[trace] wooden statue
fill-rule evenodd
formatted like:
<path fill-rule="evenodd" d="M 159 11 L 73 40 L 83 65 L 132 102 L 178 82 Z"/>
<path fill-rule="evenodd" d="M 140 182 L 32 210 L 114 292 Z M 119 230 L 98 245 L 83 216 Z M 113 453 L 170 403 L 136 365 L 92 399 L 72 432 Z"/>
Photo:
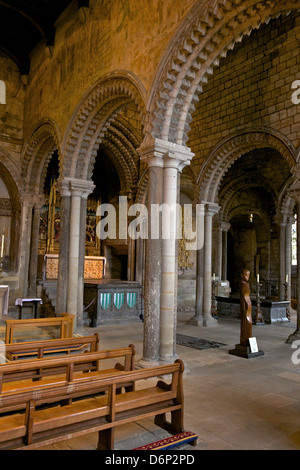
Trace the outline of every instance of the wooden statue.
<path fill-rule="evenodd" d="M 240 343 L 241 345 L 248 346 L 249 344 L 249 338 L 252 337 L 252 305 L 250 297 L 250 283 L 249 285 L 250 271 L 244 269 L 241 274 L 240 293 L 240 308 L 241 320 Z"/>
<path fill-rule="evenodd" d="M 235 349 L 229 350 L 229 354 L 245 358 L 252 358 L 257 356 L 264 355 L 264 352 L 260 350 L 255 350 L 258 348 L 253 345 L 250 346 L 249 338 L 252 338 L 252 341 L 256 339 L 252 337 L 252 305 L 250 295 L 250 286 L 249 282 L 250 274 L 250 270 L 244 269 L 241 274 L 240 293 L 240 310 L 241 320 L 240 339 L 240 343 L 235 345 Z"/>

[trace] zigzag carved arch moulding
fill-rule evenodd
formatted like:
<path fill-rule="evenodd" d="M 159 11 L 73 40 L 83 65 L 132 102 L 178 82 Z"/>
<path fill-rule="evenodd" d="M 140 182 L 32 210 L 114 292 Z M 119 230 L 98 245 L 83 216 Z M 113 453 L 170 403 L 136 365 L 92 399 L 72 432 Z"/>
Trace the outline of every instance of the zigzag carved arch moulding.
<path fill-rule="evenodd" d="M 92 179 L 93 170 L 96 156 L 100 145 L 109 151 L 112 160 L 118 172 L 121 184 L 121 189 L 123 193 L 130 194 L 134 193 L 136 189 L 136 184 L 138 180 L 138 163 L 139 157 L 136 149 L 137 149 L 142 138 L 138 141 L 131 130 L 124 125 L 118 120 L 113 120 L 113 118 L 117 117 L 117 113 L 114 113 L 112 117 L 107 121 L 102 129 L 95 128 L 95 135 L 96 137 L 91 144 L 90 160 L 87 159 L 86 169 L 81 173 L 82 178 Z"/>
<path fill-rule="evenodd" d="M 87 92 L 77 107 L 71 120 L 64 138 L 62 154 L 63 154 L 63 159 L 62 163 L 63 169 L 61 177 L 68 177 L 86 179 L 90 179 L 97 152 L 107 130 L 111 125 L 114 120 L 124 107 L 130 103 L 134 103 L 141 121 L 144 121 L 146 109 L 145 106 L 144 94 L 141 89 L 130 76 L 115 75 L 102 79 L 94 85 L 92 89 Z"/>
<path fill-rule="evenodd" d="M 47 119 L 37 125 L 35 130 L 33 131 L 29 140 L 22 152 L 21 176 L 25 183 L 25 191 L 31 193 L 42 194 L 44 181 L 46 174 L 48 164 L 55 150 L 57 150 L 60 158 L 60 145 L 61 139 L 59 130 L 55 123 L 51 120 Z"/>
<path fill-rule="evenodd" d="M 292 174 L 296 171 L 296 152 L 294 146 L 285 138 L 278 133 L 265 130 L 252 130 L 239 134 L 227 139 L 215 148 L 206 161 L 199 175 L 197 183 L 198 200 L 203 201 L 216 202 L 218 197 L 218 192 L 220 184 L 225 174 L 233 163 L 240 157 L 254 149 L 263 148 L 272 148 L 278 151 L 286 161 Z"/>
<path fill-rule="evenodd" d="M 213 73 L 213 68 L 219 65 L 220 59 L 226 57 L 228 50 L 232 50 L 237 42 L 241 42 L 244 36 L 251 34 L 252 30 L 257 29 L 264 23 L 268 23 L 271 19 L 276 18 L 283 14 L 289 14 L 292 10 L 300 8 L 300 0 L 270 0 L 266 1 L 242 0 L 211 0 L 208 2 L 200 1 L 183 22 L 180 29 L 161 64 L 160 71 L 153 87 L 154 91 L 150 99 L 148 120 L 145 129 L 145 134 L 182 145 L 186 145 L 192 117 L 198 97 L 202 90 L 202 85 L 208 81 L 208 76 Z"/>

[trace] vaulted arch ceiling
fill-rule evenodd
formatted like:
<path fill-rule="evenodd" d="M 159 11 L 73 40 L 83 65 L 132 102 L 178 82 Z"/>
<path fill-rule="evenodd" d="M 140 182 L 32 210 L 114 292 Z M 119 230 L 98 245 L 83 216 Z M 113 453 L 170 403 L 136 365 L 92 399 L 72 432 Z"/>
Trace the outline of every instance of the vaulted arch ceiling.
<path fill-rule="evenodd" d="M 279 153 L 285 161 L 291 173 L 295 170 L 296 160 L 296 152 L 291 143 L 280 134 L 259 130 L 252 130 L 249 132 L 243 132 L 227 139 L 219 144 L 215 148 L 208 158 L 199 175 L 197 183 L 199 190 L 199 200 L 214 202 L 217 198 L 221 182 L 232 165 L 242 156 L 253 150 L 257 150 L 265 148 L 270 148 Z"/>
<path fill-rule="evenodd" d="M 231 215 L 240 205 L 243 200 L 245 205 L 248 200 L 248 212 L 253 212 L 256 207 L 260 214 L 265 212 L 268 213 L 268 218 L 273 219 L 277 211 L 280 210 L 280 196 L 286 188 L 287 181 L 291 180 L 289 164 L 275 148 L 256 148 L 242 155 L 229 169 L 225 175 L 220 185 L 218 196 L 218 202 L 221 207 L 220 216 L 224 221 L 229 221 Z M 252 196 L 250 197 L 246 196 L 250 191 Z M 258 200 L 255 195 L 259 196 Z"/>

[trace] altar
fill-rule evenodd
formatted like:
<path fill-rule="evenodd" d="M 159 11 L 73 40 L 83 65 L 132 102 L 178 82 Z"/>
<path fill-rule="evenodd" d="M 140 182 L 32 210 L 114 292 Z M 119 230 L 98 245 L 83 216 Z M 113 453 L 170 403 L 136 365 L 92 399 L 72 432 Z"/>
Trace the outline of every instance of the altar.
<path fill-rule="evenodd" d="M 289 321 L 287 315 L 290 302 L 288 301 L 271 300 L 267 299 L 262 299 L 260 305 L 263 317 L 265 322 L 270 324 L 278 322 L 284 322 Z M 216 296 L 218 316 L 221 317 L 240 319 L 240 298 L 234 296 L 226 297 Z M 252 317 L 255 318 L 256 308 L 256 298 L 251 296 L 252 308 Z"/>
<path fill-rule="evenodd" d="M 141 322 L 140 316 L 142 312 L 142 306 L 141 285 L 135 281 L 126 281 L 110 279 L 96 279 L 84 283 L 84 313 L 83 318 L 84 324 L 91 326 L 110 325 L 124 323 L 134 323 Z"/>
<path fill-rule="evenodd" d="M 84 279 L 101 279 L 105 277 L 106 258 L 101 256 L 85 256 L 84 269 Z M 56 254 L 46 254 L 44 257 L 44 278 L 48 280 L 52 279 L 53 280 L 58 278 L 58 270 L 59 256 Z"/>

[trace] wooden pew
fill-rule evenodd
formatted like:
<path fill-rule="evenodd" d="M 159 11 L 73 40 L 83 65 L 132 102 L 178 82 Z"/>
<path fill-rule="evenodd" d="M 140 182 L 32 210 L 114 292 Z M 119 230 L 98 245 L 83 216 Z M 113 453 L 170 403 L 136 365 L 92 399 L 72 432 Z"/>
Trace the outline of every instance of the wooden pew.
<path fill-rule="evenodd" d="M 34 387 L 38 388 L 39 385 L 48 385 L 62 383 L 73 383 L 77 378 L 81 378 L 85 376 L 96 377 L 121 371 L 129 371 L 134 369 L 135 365 L 135 346 L 130 344 L 127 348 L 90 352 L 79 354 L 15 361 L 0 365 L 0 401 L 1 401 L 3 393 L 19 391 Z M 119 392 L 123 388 L 132 389 L 133 385 L 131 382 L 123 382 Z M 24 408 L 24 403 L 18 403 L 18 408 L 14 407 L 5 411 L 11 411 Z M 117 359 L 123 358 L 123 363 L 118 362 L 112 366 L 111 361 Z M 108 368 L 102 367 L 108 360 L 111 360 Z"/>
<path fill-rule="evenodd" d="M 66 313 L 61 313 L 60 316 L 55 317 L 51 317 L 32 319 L 9 319 L 5 320 L 6 325 L 5 340 L 5 344 L 13 343 L 15 330 L 18 330 L 24 332 L 32 330 L 36 328 L 53 327 L 59 327 L 60 333 L 60 338 L 67 338 L 73 337 L 73 328 L 75 315 Z"/>
<path fill-rule="evenodd" d="M 147 369 L 142 369 L 130 371 L 123 371 L 102 376 L 84 377 L 73 380 L 71 386 L 69 382 L 52 384 L 47 386 L 41 386 L 20 391 L 6 392 L 1 395 L 0 411 L 22 402 L 26 402 L 26 413 L 16 413 L 0 417 L 0 449 L 35 449 L 67 439 L 84 435 L 93 432 L 98 432 L 98 450 L 114 450 L 114 430 L 118 426 L 149 417 L 155 417 L 155 423 L 172 434 L 183 432 L 183 391 L 182 376 L 184 367 L 181 360 L 176 360 L 174 364 L 163 365 Z M 117 395 L 116 390 L 125 382 L 140 383 L 132 390 Z M 52 401 L 65 403 L 67 399 L 68 404 L 48 407 L 48 403 Z M 98 390 L 108 389 L 108 393 L 103 396 L 96 395 Z M 168 412 L 172 413 L 170 421 L 165 420 Z M 161 379 L 163 375 L 168 375 L 168 383 Z M 159 379 L 155 385 L 151 379 Z M 80 396 L 85 398 L 73 400 Z"/>
<path fill-rule="evenodd" d="M 3 344 L 1 348 L 6 358 L 7 362 L 34 357 L 41 358 L 50 354 L 52 355 L 59 354 L 69 354 L 73 352 L 83 352 L 87 347 L 90 352 L 93 352 L 99 350 L 99 337 L 98 333 L 93 334 L 95 335 L 78 337 L 53 339 L 49 339 L 41 341 L 35 341 Z"/>

